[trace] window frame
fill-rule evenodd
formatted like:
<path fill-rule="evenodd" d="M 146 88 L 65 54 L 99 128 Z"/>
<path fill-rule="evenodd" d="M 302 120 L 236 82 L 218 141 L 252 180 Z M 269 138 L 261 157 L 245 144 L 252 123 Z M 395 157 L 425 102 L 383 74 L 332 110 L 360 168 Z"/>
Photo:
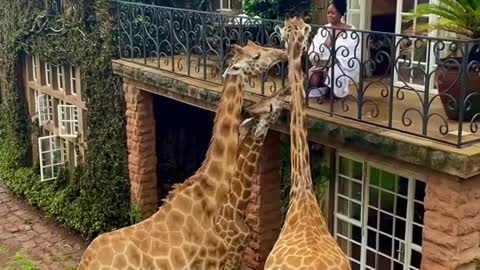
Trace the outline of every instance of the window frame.
<path fill-rule="evenodd" d="M 79 125 L 78 108 L 74 105 L 69 104 L 62 101 L 57 105 L 58 119 L 58 128 L 60 137 L 73 138 L 77 138 L 79 130 Z M 72 133 L 68 133 L 69 129 Z M 62 132 L 65 131 L 66 133 Z"/>
<path fill-rule="evenodd" d="M 70 91 L 71 95 L 76 96 L 78 95 L 78 91 L 76 83 L 77 82 L 76 73 L 76 67 L 72 65 L 70 67 Z"/>
<path fill-rule="evenodd" d="M 63 146 L 61 141 L 59 137 L 50 133 L 50 135 L 41 137 L 38 138 L 38 146 L 40 166 L 40 174 L 42 182 L 49 181 L 57 179 L 65 163 L 63 151 Z M 44 164 L 43 154 L 47 154 L 52 164 Z M 42 142 L 45 140 L 49 140 L 46 142 L 49 146 L 49 149 L 44 151 Z M 55 152 L 58 152 L 60 157 L 60 162 L 55 164 Z M 45 171 L 47 169 L 51 169 L 51 177 L 46 178 Z M 57 171 L 57 175 L 55 175 L 55 167 L 59 168 Z"/>
<path fill-rule="evenodd" d="M 52 78 L 53 80 L 52 71 L 52 66 L 49 62 L 45 62 L 45 84 L 50 87 L 52 84 Z"/>
<path fill-rule="evenodd" d="M 356 262 L 362 270 L 373 269 L 367 263 L 367 251 L 377 252 L 369 247 L 367 242 L 369 229 L 379 235 L 385 233 L 368 226 L 368 212 L 371 207 L 369 204 L 369 194 L 372 187 L 370 181 L 372 168 L 387 172 L 398 177 L 402 177 L 408 180 L 407 203 L 404 238 L 398 241 L 400 247 L 404 249 L 402 262 L 404 270 L 418 269 L 411 265 L 412 251 L 422 253 L 422 247 L 414 243 L 412 238 L 414 226 L 420 226 L 423 230 L 424 224 L 415 223 L 413 218 L 414 210 L 414 203 L 420 203 L 424 206 L 424 202 L 415 200 L 415 186 L 418 181 L 425 183 L 424 177 L 404 170 L 397 170 L 388 167 L 376 162 L 346 153 L 341 153 L 337 152 L 335 156 L 335 180 L 333 196 L 334 196 L 333 217 L 333 235 L 338 243 L 339 238 L 346 240 L 350 250 L 352 242 L 360 247 L 360 261 L 355 260 L 346 254 L 350 261 Z M 351 195 L 348 197 L 339 193 L 339 186 L 340 178 L 346 179 L 361 184 L 361 201 L 355 202 Z M 362 173 L 361 180 L 340 173 L 340 158 L 348 159 L 350 164 L 354 161 L 362 164 Z M 349 217 L 352 202 L 361 204 L 360 213 L 360 220 Z M 339 198 L 347 197 L 348 207 L 347 216 L 339 212 Z M 338 222 L 346 223 L 348 225 L 348 237 L 338 234 Z M 351 231 L 353 225 L 361 229 L 361 242 L 354 241 Z M 395 248 L 396 240 L 395 232 L 392 231 L 392 250 Z M 396 218 L 397 216 L 394 212 L 392 217 Z M 382 213 L 379 208 L 377 213 Z M 398 192 L 395 196 L 401 195 Z M 381 191 L 380 186 L 377 191 Z M 390 212 L 386 214 L 392 215 Z M 349 185 L 350 190 L 352 185 Z"/>
<path fill-rule="evenodd" d="M 65 70 L 63 65 L 57 65 L 57 85 L 59 90 L 63 92 L 65 91 Z"/>

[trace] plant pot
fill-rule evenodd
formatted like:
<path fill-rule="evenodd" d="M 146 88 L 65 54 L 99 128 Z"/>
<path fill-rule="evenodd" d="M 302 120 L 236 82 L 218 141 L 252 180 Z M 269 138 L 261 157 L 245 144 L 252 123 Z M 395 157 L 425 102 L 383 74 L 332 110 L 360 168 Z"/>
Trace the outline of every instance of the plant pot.
<path fill-rule="evenodd" d="M 460 109 L 462 90 L 462 80 L 465 80 L 466 89 L 464 99 L 466 99 L 470 94 L 475 93 L 477 94 L 472 95 L 464 105 L 464 112 L 463 121 L 469 121 L 473 118 L 475 114 L 480 113 L 480 73 L 469 69 L 469 74 L 466 76 L 460 73 L 459 68 L 462 62 L 462 58 L 449 58 L 448 60 L 442 59 L 441 61 L 446 63 L 438 65 L 435 76 L 435 80 L 439 94 L 446 93 L 452 96 L 442 95 L 440 97 L 443 107 L 448 119 L 458 121 Z M 458 62 L 454 64 L 447 63 L 449 62 L 453 62 L 454 59 Z"/>

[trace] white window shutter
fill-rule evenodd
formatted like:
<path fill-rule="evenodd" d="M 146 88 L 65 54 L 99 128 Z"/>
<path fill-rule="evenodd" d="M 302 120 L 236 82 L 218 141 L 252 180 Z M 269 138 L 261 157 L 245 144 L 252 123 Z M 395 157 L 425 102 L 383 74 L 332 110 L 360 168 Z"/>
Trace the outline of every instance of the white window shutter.
<path fill-rule="evenodd" d="M 59 136 L 51 136 L 38 137 L 38 144 L 40 164 L 41 177 L 41 181 L 55 180 L 59 175 L 64 164 L 63 155 L 63 151 L 61 142 Z"/>
<path fill-rule="evenodd" d="M 72 105 L 64 105 L 60 104 L 62 105 L 58 105 L 58 117 L 59 135 L 62 137 L 76 137 L 78 132 L 78 117 L 77 110 L 76 106 Z"/>

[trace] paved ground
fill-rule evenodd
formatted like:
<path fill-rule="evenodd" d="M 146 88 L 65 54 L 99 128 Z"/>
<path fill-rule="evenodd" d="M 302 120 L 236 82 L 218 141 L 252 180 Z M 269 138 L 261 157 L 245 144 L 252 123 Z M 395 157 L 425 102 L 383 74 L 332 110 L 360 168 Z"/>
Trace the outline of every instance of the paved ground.
<path fill-rule="evenodd" d="M 83 239 L 65 228 L 50 218 L 46 218 L 42 212 L 29 206 L 25 203 L 17 198 L 2 184 L 0 184 L 0 269 L 11 270 L 31 270 L 35 269 L 56 270 L 68 270 L 75 269 L 83 251 L 86 247 L 88 243 Z"/>

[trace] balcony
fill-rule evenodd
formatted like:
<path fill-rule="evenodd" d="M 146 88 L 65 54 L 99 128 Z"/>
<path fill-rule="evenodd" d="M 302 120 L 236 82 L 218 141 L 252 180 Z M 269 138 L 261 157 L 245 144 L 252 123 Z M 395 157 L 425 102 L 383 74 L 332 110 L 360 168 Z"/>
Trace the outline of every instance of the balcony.
<path fill-rule="evenodd" d="M 474 88 L 480 81 L 480 64 L 466 57 L 477 51 L 478 40 L 457 40 L 356 30 L 344 31 L 311 24 L 310 44 L 320 52 L 328 50 L 330 58 L 316 66 L 327 68 L 338 61 L 342 54 L 350 55 L 347 64 L 358 67 L 360 75 L 358 81 L 353 80 L 342 68 L 329 70 L 328 77 L 335 78 L 326 84 L 332 88 L 339 83 L 337 78 L 346 78 L 349 83 L 350 93 L 341 100 L 309 98 L 307 102 L 309 115 L 314 118 L 324 119 L 329 118 L 337 122 L 342 121 L 373 129 L 379 133 L 388 132 L 402 137 L 453 146 L 459 148 L 480 143 L 480 134 L 478 127 L 480 120 L 480 92 Z M 282 26 L 284 22 L 256 18 L 232 16 L 191 10 L 177 9 L 119 1 L 117 1 L 118 43 L 121 62 L 157 70 L 165 74 L 185 79 L 191 84 L 206 85 L 213 91 L 221 92 L 222 76 L 231 55 L 231 44 L 244 45 L 249 39 L 260 45 L 272 47 L 284 47 L 274 26 Z M 268 95 L 287 84 L 288 63 L 280 63 L 271 67 L 270 71 L 257 78 L 252 78 L 246 90 L 252 96 Z M 329 30 L 334 38 L 330 49 L 323 44 L 315 44 L 314 37 L 317 33 L 322 36 L 330 35 Z M 305 52 L 305 77 L 312 66 L 312 59 L 318 59 L 317 52 Z M 342 45 L 342 40 L 348 38 L 356 42 L 354 51 Z M 437 89 L 437 76 L 443 79 L 442 91 Z M 457 70 L 452 74 L 451 69 Z"/>

